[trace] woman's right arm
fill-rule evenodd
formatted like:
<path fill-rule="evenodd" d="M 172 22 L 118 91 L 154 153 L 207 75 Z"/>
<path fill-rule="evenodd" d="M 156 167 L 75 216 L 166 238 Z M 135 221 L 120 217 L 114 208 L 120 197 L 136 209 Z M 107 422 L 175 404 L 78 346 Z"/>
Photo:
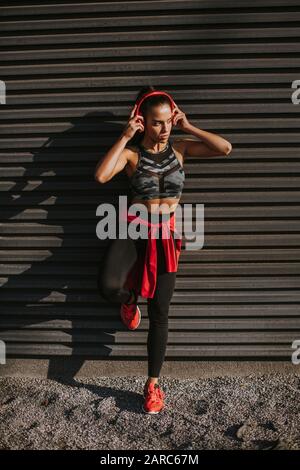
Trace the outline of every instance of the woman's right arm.
<path fill-rule="evenodd" d="M 129 119 L 121 135 L 115 143 L 98 163 L 96 167 L 94 176 L 96 181 L 100 183 L 105 183 L 118 173 L 123 170 L 127 163 L 130 150 L 125 148 L 127 143 L 134 135 L 138 128 L 141 132 L 145 129 L 141 121 L 143 122 L 143 117 L 138 116 L 134 116 L 136 105 L 135 105 L 132 111 Z"/>

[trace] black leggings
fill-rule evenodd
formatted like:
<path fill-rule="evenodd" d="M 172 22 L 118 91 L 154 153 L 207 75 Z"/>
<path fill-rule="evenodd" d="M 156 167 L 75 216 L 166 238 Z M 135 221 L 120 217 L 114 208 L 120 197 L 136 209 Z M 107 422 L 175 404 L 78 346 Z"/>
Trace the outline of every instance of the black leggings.
<path fill-rule="evenodd" d="M 169 307 L 175 286 L 176 276 L 176 272 L 166 272 L 165 257 L 161 237 L 161 229 L 159 229 L 159 236 L 156 240 L 157 248 L 157 280 L 155 292 L 153 298 L 147 298 L 147 307 L 149 322 L 149 328 L 147 341 L 148 363 L 148 375 L 152 377 L 159 377 L 160 372 L 163 364 L 168 338 L 168 319 Z M 142 250 L 142 255 L 145 254 L 147 239 L 141 239 L 134 240 L 130 238 L 125 239 L 112 239 L 109 244 L 101 261 L 98 274 L 98 288 L 101 295 L 108 301 L 112 303 L 124 303 L 129 302 L 133 293 L 124 286 L 127 276 L 137 259 L 139 251 Z M 161 222 L 161 215 L 159 218 Z"/>

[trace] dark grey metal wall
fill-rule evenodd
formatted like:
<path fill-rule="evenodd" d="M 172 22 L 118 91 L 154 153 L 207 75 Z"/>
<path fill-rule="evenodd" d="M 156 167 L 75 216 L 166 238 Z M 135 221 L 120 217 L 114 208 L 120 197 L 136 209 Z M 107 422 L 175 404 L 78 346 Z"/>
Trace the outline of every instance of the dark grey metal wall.
<path fill-rule="evenodd" d="M 60 355 L 80 357 L 146 358 L 148 322 L 145 298 L 141 302 L 143 320 L 137 332 L 126 331 L 120 322 L 118 309 L 107 304 L 98 294 L 96 284 L 98 264 L 108 242 L 96 239 L 96 207 L 103 202 L 117 203 L 119 194 L 128 194 L 125 173 L 104 185 L 96 184 L 93 176 L 96 163 L 120 134 L 139 88 L 150 83 L 169 91 L 194 125 L 221 134 L 232 142 L 234 149 L 229 157 L 201 159 L 191 158 L 186 161 L 186 184 L 181 203 L 205 203 L 205 247 L 199 251 L 182 251 L 176 287 L 170 310 L 170 331 L 166 358 L 290 359 L 292 340 L 300 338 L 300 295 L 299 291 L 300 253 L 300 166 L 299 107 L 291 103 L 291 81 L 300 78 L 300 1 L 284 0 L 220 1 L 171 1 L 132 2 L 45 2 L 29 1 L 1 2 L 1 60 L 0 77 L 7 85 L 7 104 L 1 106 L 1 182 L 1 328 L 0 339 L 5 340 L 9 357 L 54 357 Z M 184 136 L 176 129 L 172 136 Z"/>

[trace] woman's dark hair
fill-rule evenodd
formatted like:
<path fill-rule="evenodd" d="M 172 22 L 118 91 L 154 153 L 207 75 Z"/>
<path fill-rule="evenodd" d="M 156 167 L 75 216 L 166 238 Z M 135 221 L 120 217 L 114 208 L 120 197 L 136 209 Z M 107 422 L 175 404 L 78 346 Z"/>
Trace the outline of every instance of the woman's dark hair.
<path fill-rule="evenodd" d="M 163 104 L 167 104 L 171 105 L 170 101 L 168 97 L 164 95 L 156 95 L 148 97 L 144 100 L 140 107 L 140 112 L 146 121 L 146 119 L 148 110 L 157 105 Z M 145 132 L 140 132 L 136 131 L 135 135 L 128 141 L 127 145 L 137 145 L 143 140 Z M 137 95 L 135 99 L 136 103 L 141 97 L 141 96 L 148 92 L 157 90 L 152 86 L 146 86 L 141 88 Z M 160 88 L 158 89 L 161 91 L 165 91 Z"/>

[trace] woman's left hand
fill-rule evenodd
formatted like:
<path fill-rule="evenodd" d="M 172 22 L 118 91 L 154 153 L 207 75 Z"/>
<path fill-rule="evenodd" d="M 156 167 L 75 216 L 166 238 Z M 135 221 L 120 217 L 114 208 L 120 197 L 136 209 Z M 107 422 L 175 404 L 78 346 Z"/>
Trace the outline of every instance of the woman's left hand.
<path fill-rule="evenodd" d="M 184 131 L 188 129 L 191 125 L 188 120 L 184 112 L 179 109 L 177 105 L 176 105 L 173 111 L 173 118 L 172 122 L 174 126 L 178 126 L 180 129 Z"/>

